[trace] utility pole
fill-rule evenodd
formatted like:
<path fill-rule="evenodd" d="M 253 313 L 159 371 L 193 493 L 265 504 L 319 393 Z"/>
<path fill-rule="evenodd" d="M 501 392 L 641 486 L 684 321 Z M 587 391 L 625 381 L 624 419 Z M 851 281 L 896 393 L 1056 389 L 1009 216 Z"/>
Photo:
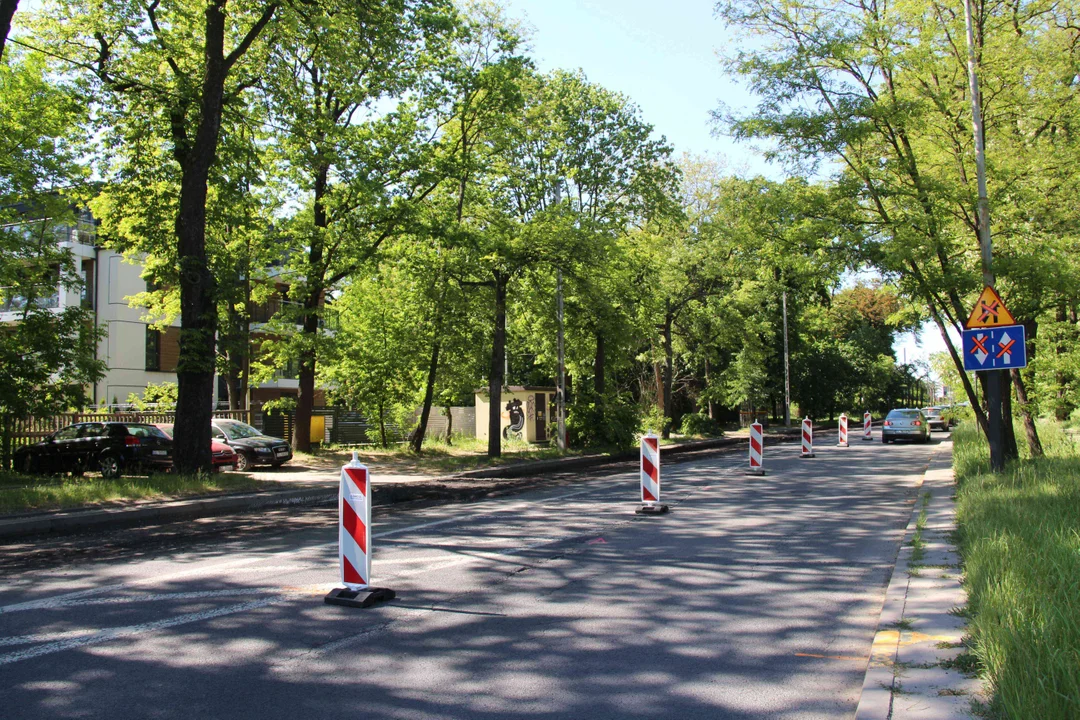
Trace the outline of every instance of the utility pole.
<path fill-rule="evenodd" d="M 984 129 L 981 113 L 981 100 L 977 74 L 973 12 L 971 0 L 965 0 L 964 4 L 968 52 L 968 70 L 972 110 L 974 143 L 975 147 L 978 193 L 978 229 L 984 285 L 994 288 L 995 280 L 992 268 L 992 250 L 990 230 L 990 220 L 985 165 Z M 1003 471 L 1005 465 L 1003 435 L 1002 400 L 1002 377 L 1006 371 L 987 371 L 988 436 L 991 469 L 995 472 Z"/>
<path fill-rule="evenodd" d="M 790 427 L 791 423 L 790 410 L 790 374 L 789 357 L 788 334 L 788 323 L 786 297 L 786 288 L 782 294 L 783 323 L 784 339 L 784 360 L 785 382 L 785 397 L 784 422 L 786 427 Z"/>
<path fill-rule="evenodd" d="M 565 399 L 566 395 L 565 382 L 564 341 L 564 326 L 563 322 L 564 316 L 561 269 L 557 269 L 557 321 L 558 325 L 557 340 L 558 365 L 557 378 L 557 447 L 562 451 L 566 451 Z"/>

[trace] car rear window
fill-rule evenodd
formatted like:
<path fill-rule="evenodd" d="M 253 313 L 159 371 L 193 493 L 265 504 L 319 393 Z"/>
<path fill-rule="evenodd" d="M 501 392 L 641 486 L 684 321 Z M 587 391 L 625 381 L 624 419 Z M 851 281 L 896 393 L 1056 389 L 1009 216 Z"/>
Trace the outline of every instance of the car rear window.
<path fill-rule="evenodd" d="M 128 434 L 135 437 L 155 437 L 168 439 L 168 436 L 163 433 L 159 428 L 149 425 L 126 425 L 126 429 Z"/>
<path fill-rule="evenodd" d="M 892 410 L 887 417 L 889 419 L 914 419 L 919 418 L 920 412 L 916 410 Z"/>

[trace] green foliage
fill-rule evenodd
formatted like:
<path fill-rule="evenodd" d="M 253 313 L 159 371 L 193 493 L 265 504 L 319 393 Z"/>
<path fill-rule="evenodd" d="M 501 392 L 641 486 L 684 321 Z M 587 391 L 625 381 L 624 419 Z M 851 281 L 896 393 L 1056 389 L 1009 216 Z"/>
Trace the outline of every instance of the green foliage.
<path fill-rule="evenodd" d="M 617 396 L 598 396 L 594 394 L 585 393 L 575 398 L 569 408 L 567 420 L 567 433 L 568 443 L 571 447 L 588 449 L 603 448 L 629 449 L 633 447 L 637 437 L 640 422 L 638 406 Z"/>
<path fill-rule="evenodd" d="M 73 89 L 50 78 L 43 57 L 8 48 L 0 67 L 0 175 L 0 306 L 13 322 L 0 327 L 0 416 L 23 418 L 86 407 L 85 386 L 101 378 L 104 365 L 96 359 L 96 347 L 102 332 L 93 325 L 93 313 L 77 301 L 82 282 L 72 251 L 57 244 L 81 226 L 74 210 L 85 171 L 77 164 L 81 123 L 86 116 Z M 5 435 L 0 458 L 7 460 L 8 439 Z M 61 308 L 61 294 L 67 294 L 68 305 Z"/>
<path fill-rule="evenodd" d="M 683 416 L 681 420 L 680 433 L 685 436 L 692 436 L 715 437 L 723 434 L 719 424 L 704 413 L 698 412 L 696 413 L 688 413 Z"/>
<path fill-rule="evenodd" d="M 126 402 L 137 410 L 154 410 L 165 411 L 175 409 L 178 392 L 178 387 L 176 383 L 166 382 L 159 384 L 148 384 L 141 397 L 134 393 L 130 393 Z"/>
<path fill-rule="evenodd" d="M 967 629 L 993 692 L 992 707 L 1003 717 L 1063 720 L 1080 716 L 1080 559 L 1080 453 L 1076 444 L 1051 423 L 1040 426 L 1047 457 L 1012 462 L 1003 475 L 989 472 L 986 445 L 973 423 L 964 423 L 954 433 L 954 466 L 957 477 L 957 515 L 971 619 Z"/>

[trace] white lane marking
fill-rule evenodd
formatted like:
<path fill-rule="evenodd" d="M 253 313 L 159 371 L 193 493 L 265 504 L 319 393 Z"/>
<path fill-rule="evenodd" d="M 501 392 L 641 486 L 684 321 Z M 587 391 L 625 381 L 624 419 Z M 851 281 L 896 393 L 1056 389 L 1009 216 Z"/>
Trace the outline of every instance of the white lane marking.
<path fill-rule="evenodd" d="M 0 608 L 0 614 L 15 612 L 97 604 L 111 601 L 99 601 L 83 599 L 109 592 L 133 588 L 162 581 L 161 575 L 124 583 L 114 584 L 11 605 Z M 269 566 L 231 568 L 233 574 L 307 572 L 315 565 L 315 560 L 303 565 L 297 564 Z M 196 572 L 180 573 L 169 577 L 174 578 L 178 575 L 199 574 Z M 168 594 L 156 595 L 148 597 L 164 597 Z"/>
<path fill-rule="evenodd" d="M 151 632 L 269 606 L 283 602 L 286 598 L 282 596 L 276 596 L 206 611 L 192 613 L 138 625 L 105 629 L 85 637 L 60 640 L 24 650 L 0 656 L 0 666 L 27 660 L 58 652 L 94 645 L 122 638 L 142 635 Z"/>

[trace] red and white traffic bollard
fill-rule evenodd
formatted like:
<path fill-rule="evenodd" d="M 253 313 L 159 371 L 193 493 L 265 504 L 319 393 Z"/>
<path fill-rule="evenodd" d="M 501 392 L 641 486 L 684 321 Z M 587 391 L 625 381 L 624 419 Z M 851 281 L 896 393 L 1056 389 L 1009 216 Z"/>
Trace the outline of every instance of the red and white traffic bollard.
<path fill-rule="evenodd" d="M 839 419 L 839 437 L 838 446 L 842 448 L 849 447 L 848 440 L 848 417 L 842 413 Z"/>
<path fill-rule="evenodd" d="M 661 514 L 668 512 L 668 506 L 659 503 L 660 497 L 660 459 L 658 437 L 651 432 L 641 437 L 640 454 L 640 488 L 642 505 L 636 510 L 636 514 L 646 514 L 650 515 Z"/>
<path fill-rule="evenodd" d="M 801 458 L 814 458 L 815 454 L 813 450 L 813 436 L 812 423 L 809 418 L 805 418 L 802 422 L 802 447 Z"/>
<path fill-rule="evenodd" d="M 755 475 L 764 475 L 763 462 L 763 426 L 759 423 L 755 422 L 750 425 L 749 460 L 749 469 L 746 474 Z"/>
<path fill-rule="evenodd" d="M 862 441 L 872 441 L 872 417 L 869 412 L 865 412 L 863 418 L 863 432 Z"/>
<path fill-rule="evenodd" d="M 397 593 L 387 588 L 378 588 L 370 586 L 371 572 L 371 490 L 368 468 L 359 462 L 357 455 L 354 451 L 352 461 L 341 468 L 339 492 L 339 548 L 340 578 L 345 587 L 335 589 L 325 596 L 325 603 L 353 607 L 368 607 L 378 602 L 393 599 Z"/>

